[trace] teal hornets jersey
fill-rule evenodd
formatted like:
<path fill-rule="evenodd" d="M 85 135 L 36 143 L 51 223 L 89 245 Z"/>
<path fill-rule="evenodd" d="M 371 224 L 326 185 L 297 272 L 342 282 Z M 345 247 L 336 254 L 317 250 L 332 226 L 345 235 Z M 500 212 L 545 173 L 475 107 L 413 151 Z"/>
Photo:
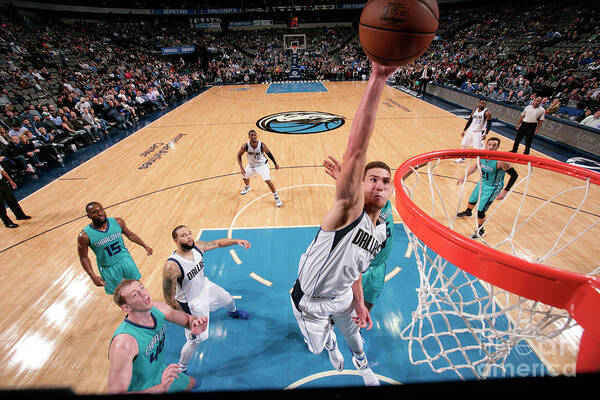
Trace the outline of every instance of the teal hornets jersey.
<path fill-rule="evenodd" d="M 481 166 L 482 178 L 482 184 L 488 186 L 496 187 L 503 186 L 504 184 L 505 171 L 497 168 L 497 160 L 493 160 L 481 159 L 480 162 Z"/>
<path fill-rule="evenodd" d="M 131 256 L 123 241 L 122 234 L 122 230 L 115 218 L 107 218 L 107 226 L 106 231 L 101 231 L 96 229 L 89 225 L 83 229 L 88 236 L 90 241 L 89 246 L 95 254 L 99 266 L 109 266 L 115 264 L 125 258 L 131 259 Z"/>
<path fill-rule="evenodd" d="M 371 265 L 377 265 L 385 263 L 391 251 L 394 239 L 394 229 L 393 210 L 390 199 L 388 200 L 382 209 L 380 213 L 379 220 L 386 223 L 386 239 L 379 253 L 378 252 L 371 262 Z"/>
<path fill-rule="evenodd" d="M 128 391 L 140 391 L 156 385 L 160 384 L 164 365 L 161 361 L 167 327 L 164 314 L 155 307 L 151 308 L 151 315 L 154 321 L 154 327 L 142 326 L 130 321 L 126 317 L 116 330 L 111 340 L 116 336 L 120 334 L 128 334 L 135 338 L 138 344 L 138 354 L 133 361 L 133 365 L 132 376 Z"/>

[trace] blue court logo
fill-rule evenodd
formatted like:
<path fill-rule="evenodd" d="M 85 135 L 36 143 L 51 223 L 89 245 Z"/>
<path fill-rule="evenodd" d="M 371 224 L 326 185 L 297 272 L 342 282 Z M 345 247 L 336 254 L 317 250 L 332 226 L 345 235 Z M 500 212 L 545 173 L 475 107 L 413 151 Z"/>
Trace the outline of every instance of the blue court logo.
<path fill-rule="evenodd" d="M 334 130 L 344 125 L 345 121 L 344 117 L 324 112 L 312 111 L 290 111 L 266 116 L 257 121 L 256 126 L 263 130 L 276 133 L 293 134 L 306 134 L 319 133 Z"/>

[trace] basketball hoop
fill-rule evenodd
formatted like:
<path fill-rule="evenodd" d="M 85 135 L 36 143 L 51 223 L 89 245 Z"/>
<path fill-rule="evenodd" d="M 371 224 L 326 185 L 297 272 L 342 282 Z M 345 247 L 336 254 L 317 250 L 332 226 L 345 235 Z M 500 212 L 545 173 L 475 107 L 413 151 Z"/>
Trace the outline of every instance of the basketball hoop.
<path fill-rule="evenodd" d="M 600 217 L 583 209 L 594 201 L 589 192 L 598 193 L 600 174 L 575 166 L 544 158 L 497 151 L 471 150 L 443 150 L 413 157 L 402 164 L 395 173 L 396 204 L 417 262 L 420 280 L 417 309 L 413 312 L 411 321 L 402 331 L 402 338 L 409 341 L 409 357 L 413 364 L 428 364 L 436 373 L 452 369 L 462 379 L 467 369 L 479 379 L 487 379 L 493 366 L 502 369 L 510 352 L 521 340 L 534 339 L 541 342 L 550 339 L 579 324 L 583 330 L 576 365 L 577 373 L 594 372 L 600 369 L 600 321 L 596 316 L 600 306 L 600 279 L 591 275 L 598 272 L 598 265 L 567 259 L 575 266 L 585 265 L 589 272 L 577 273 L 548 265 L 565 252 L 568 258 L 585 235 L 600 227 Z M 462 227 L 455 214 L 465 205 L 465 182 L 459 190 L 456 184 L 456 164 L 445 160 L 460 158 L 480 162 L 480 157 L 527 166 L 527 174 L 520 173 L 518 181 L 504 199 L 494 201 L 484 225 L 498 240 L 473 240 L 453 229 Z M 546 199 L 534 194 L 536 176 L 561 173 L 558 192 Z M 529 229 L 551 224 L 562 226 L 557 232 L 549 228 L 537 234 L 548 236 L 548 249 L 529 249 L 528 234 L 522 244 L 518 239 Z M 556 207 L 563 207 L 560 201 L 567 198 L 573 201 L 574 206 L 565 206 L 564 222 L 560 220 Z M 427 204 L 428 214 L 421 206 Z M 472 228 L 478 229 L 476 219 Z M 584 221 L 576 224 L 578 218 Z"/>
<path fill-rule="evenodd" d="M 296 45 L 293 45 L 291 46 L 292 54 L 297 54 L 298 47 Z"/>

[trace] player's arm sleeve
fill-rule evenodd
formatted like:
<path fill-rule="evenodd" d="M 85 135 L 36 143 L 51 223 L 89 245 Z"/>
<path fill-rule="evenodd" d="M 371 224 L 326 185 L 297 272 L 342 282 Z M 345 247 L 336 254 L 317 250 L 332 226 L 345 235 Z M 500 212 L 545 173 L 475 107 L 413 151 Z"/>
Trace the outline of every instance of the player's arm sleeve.
<path fill-rule="evenodd" d="M 487 120 L 486 125 L 485 134 L 486 136 L 489 132 L 492 126 L 492 122 L 491 118 Z"/>
<path fill-rule="evenodd" d="M 274 157 L 270 151 L 267 151 L 266 154 L 269 159 L 271 159 L 271 160 L 274 164 L 278 164 L 277 163 L 274 158 Z"/>
<path fill-rule="evenodd" d="M 518 177 L 518 174 L 516 170 L 512 167 L 505 171 L 509 174 L 510 178 L 504 190 L 509 191 L 512 187 L 516 181 Z"/>
<path fill-rule="evenodd" d="M 464 128 L 465 132 L 466 131 L 472 122 L 473 119 L 472 116 L 470 116 Z"/>

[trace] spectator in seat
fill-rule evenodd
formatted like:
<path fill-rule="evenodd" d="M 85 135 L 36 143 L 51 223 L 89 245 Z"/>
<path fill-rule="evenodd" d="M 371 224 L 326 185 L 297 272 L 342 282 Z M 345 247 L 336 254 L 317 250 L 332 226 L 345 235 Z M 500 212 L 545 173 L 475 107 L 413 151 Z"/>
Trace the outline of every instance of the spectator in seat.
<path fill-rule="evenodd" d="M 592 127 L 598 129 L 600 129 L 600 110 L 597 110 L 594 114 L 587 117 L 583 120 L 582 119 L 581 124 L 587 126 Z"/>

